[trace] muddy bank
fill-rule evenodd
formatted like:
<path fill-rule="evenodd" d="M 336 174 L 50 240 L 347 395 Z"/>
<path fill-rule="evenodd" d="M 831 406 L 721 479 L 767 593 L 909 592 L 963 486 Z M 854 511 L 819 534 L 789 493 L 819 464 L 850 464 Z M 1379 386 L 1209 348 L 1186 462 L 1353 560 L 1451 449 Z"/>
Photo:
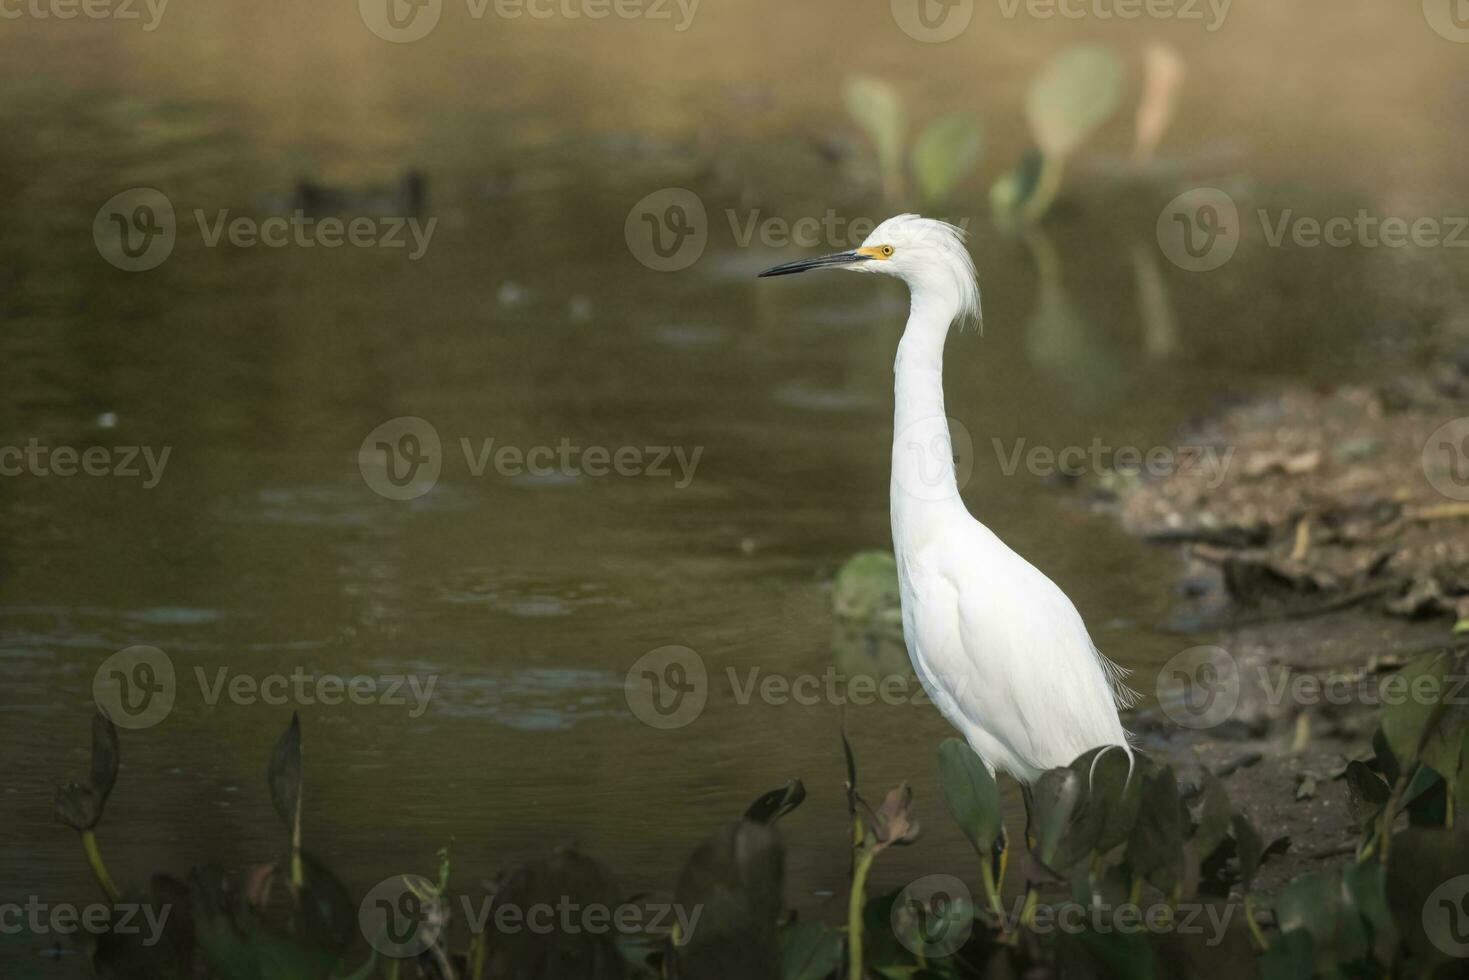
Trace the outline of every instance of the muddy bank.
<path fill-rule="evenodd" d="M 1259 888 L 1266 896 L 1310 866 L 1352 854 L 1360 837 L 1342 774 L 1349 760 L 1369 757 L 1382 704 L 1403 694 L 1389 680 L 1406 659 L 1423 652 L 1469 647 L 1463 624 L 1469 613 L 1469 418 L 1469 350 L 1373 383 L 1322 390 L 1292 389 L 1237 405 L 1187 433 L 1187 444 L 1211 447 L 1228 462 L 1221 477 L 1195 469 L 1138 478 L 1120 473 L 1098 497 L 1129 532 L 1180 552 L 1178 604 L 1164 628 L 1179 634 L 1181 652 L 1154 677 L 1138 678 L 1136 685 L 1158 696 L 1128 720 L 1150 753 L 1173 762 L 1183 775 L 1205 767 L 1224 777 L 1231 798 L 1250 814 L 1266 839 L 1290 838 L 1289 849 L 1260 873 Z"/>

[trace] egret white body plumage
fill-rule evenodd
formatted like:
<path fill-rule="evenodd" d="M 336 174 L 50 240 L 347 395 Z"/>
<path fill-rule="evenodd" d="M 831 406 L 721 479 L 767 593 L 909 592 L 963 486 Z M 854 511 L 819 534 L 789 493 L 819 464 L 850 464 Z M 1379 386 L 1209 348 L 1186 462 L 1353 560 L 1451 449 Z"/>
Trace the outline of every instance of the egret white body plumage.
<path fill-rule="evenodd" d="M 828 268 L 895 275 L 910 287 L 910 313 L 895 359 L 894 435 L 890 491 L 892 536 L 899 577 L 905 642 L 917 676 L 934 703 L 991 769 L 1005 770 L 1027 784 L 1047 769 L 1065 766 L 1090 749 L 1116 745 L 1131 753 L 1118 713 L 1133 697 L 1121 682 L 1125 672 L 1099 653 L 1074 605 L 1059 587 L 969 514 L 959 494 L 942 386 L 943 350 L 951 325 L 980 317 L 979 287 L 961 228 L 906 213 L 883 221 L 857 250 L 782 264 L 760 274 L 764 277 Z"/>

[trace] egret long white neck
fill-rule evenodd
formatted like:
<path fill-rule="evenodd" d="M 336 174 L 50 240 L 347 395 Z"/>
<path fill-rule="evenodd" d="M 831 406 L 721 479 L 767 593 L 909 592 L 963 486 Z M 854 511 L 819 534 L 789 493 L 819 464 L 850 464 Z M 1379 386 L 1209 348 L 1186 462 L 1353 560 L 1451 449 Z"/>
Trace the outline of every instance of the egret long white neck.
<path fill-rule="evenodd" d="M 906 327 L 895 360 L 895 405 L 890 494 L 894 534 L 899 536 L 902 526 L 912 531 L 922 524 L 924 516 L 963 506 L 958 493 L 951 438 L 943 398 L 943 350 L 949 327 L 958 311 L 958 302 L 947 297 L 931 298 L 915 293 Z"/>

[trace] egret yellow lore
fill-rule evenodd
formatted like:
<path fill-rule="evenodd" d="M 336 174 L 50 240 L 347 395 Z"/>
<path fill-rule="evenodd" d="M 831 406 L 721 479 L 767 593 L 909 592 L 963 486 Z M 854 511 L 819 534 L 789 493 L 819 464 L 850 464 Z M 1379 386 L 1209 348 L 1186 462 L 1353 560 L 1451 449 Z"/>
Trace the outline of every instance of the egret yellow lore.
<path fill-rule="evenodd" d="M 776 265 L 759 275 L 766 278 L 824 268 L 890 275 L 905 281 L 910 291 L 910 314 L 894 360 L 895 399 L 890 502 L 892 538 L 898 568 L 904 637 L 915 672 L 933 702 L 992 770 L 1003 770 L 1028 784 L 1048 769 L 1066 766 L 1090 749 L 1115 745 L 1132 755 L 1117 709 L 1131 705 L 1133 694 L 1122 684 L 1126 672 L 1099 653 L 1073 604 L 1059 587 L 969 514 L 959 494 L 942 388 L 942 356 L 950 327 L 980 317 L 980 291 L 962 229 L 941 221 L 904 213 L 881 222 L 858 249 Z"/>

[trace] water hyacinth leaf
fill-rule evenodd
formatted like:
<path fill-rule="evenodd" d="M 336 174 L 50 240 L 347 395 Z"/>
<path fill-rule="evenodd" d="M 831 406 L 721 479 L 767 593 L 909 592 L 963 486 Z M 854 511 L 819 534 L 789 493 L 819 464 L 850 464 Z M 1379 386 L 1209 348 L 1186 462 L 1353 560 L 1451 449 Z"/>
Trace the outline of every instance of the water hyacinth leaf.
<path fill-rule="evenodd" d="M 1198 823 L 1195 829 L 1193 839 L 1201 858 L 1206 858 L 1228 837 L 1233 809 L 1222 781 L 1211 772 L 1204 770 L 1201 789 L 1202 799 Z"/>
<path fill-rule="evenodd" d="M 115 725 L 99 710 L 93 718 L 91 727 L 92 741 L 88 776 L 85 782 L 68 784 L 57 789 L 54 801 L 55 813 L 59 821 L 79 832 L 92 831 L 100 821 L 107 801 L 116 781 L 120 759 L 119 743 Z"/>
<path fill-rule="evenodd" d="M 1128 840 L 1125 855 L 1128 866 L 1166 893 L 1181 881 L 1184 864 L 1184 838 L 1191 821 L 1178 789 L 1176 778 L 1171 768 L 1163 768 L 1156 773 L 1144 776 L 1138 817 Z"/>
<path fill-rule="evenodd" d="M 927 203 L 941 203 L 947 200 L 954 189 L 978 164 L 982 149 L 982 134 L 979 126 L 970 116 L 960 113 L 942 117 L 925 128 L 916 141 L 911 156 L 913 173 L 920 193 Z"/>
<path fill-rule="evenodd" d="M 1374 821 L 1388 801 L 1391 791 L 1387 783 L 1366 764 L 1358 760 L 1351 760 L 1345 769 L 1343 777 L 1347 785 L 1350 810 L 1358 827 L 1365 827 Z"/>
<path fill-rule="evenodd" d="M 1269 948 L 1261 958 L 1260 963 L 1262 980 L 1299 980 L 1315 976 L 1316 953 L 1315 942 L 1308 932 L 1298 931 L 1283 934 L 1273 938 Z"/>
<path fill-rule="evenodd" d="M 1064 52 L 1048 63 L 1029 89 L 1027 100 L 1027 116 L 1034 136 L 1043 155 L 1058 161 L 1067 158 L 1101 125 L 1114 114 L 1121 102 L 1125 70 L 1121 59 L 1108 48 L 1096 45 L 1079 45 Z"/>
<path fill-rule="evenodd" d="M 280 817 L 294 834 L 298 826 L 303 774 L 301 756 L 301 731 L 298 713 L 293 712 L 291 723 L 274 745 L 268 769 L 268 782 L 273 804 Z"/>
<path fill-rule="evenodd" d="M 298 897 L 299 931 L 319 946 L 337 951 L 344 951 L 358 933 L 358 906 L 340 880 L 319 860 L 303 851 L 304 881 Z"/>
<path fill-rule="evenodd" d="M 1003 174 L 994 182 L 989 193 L 991 208 L 998 218 L 1004 219 L 1020 209 L 1033 195 L 1039 183 L 1044 162 L 1039 150 L 1031 149 L 1026 152 L 1014 169 Z"/>
<path fill-rule="evenodd" d="M 1400 766 L 1380 726 L 1373 736 L 1372 744 L 1374 752 L 1374 760 L 1378 770 L 1390 785 L 1395 783 L 1400 773 Z"/>
<path fill-rule="evenodd" d="M 558 917 L 544 927 L 526 928 L 526 923 L 492 915 L 485 922 L 488 953 L 485 976 L 538 980 L 574 976 L 582 980 L 622 980 L 628 970 L 616 943 L 616 931 L 587 929 L 575 918 Z M 547 857 L 518 866 L 499 881 L 494 896 L 495 907 L 527 910 L 541 907 L 618 908 L 623 900 L 615 879 L 601 863 L 574 848 L 559 848 Z M 452 911 L 449 901 L 435 900 L 427 904 L 434 916 L 436 941 L 443 944 Z M 405 971 L 405 977 L 419 974 Z"/>
<path fill-rule="evenodd" d="M 941 786 L 947 807 L 965 835 L 982 859 L 987 859 L 1001 831 L 1003 816 L 1000 792 L 991 772 L 969 745 L 961 739 L 950 738 L 940 745 L 938 756 Z"/>
<path fill-rule="evenodd" d="M 1460 831 L 1443 828 L 1413 827 L 1394 835 L 1384 890 L 1396 925 L 1408 948 L 1417 954 L 1431 959 L 1441 957 L 1444 951 L 1464 949 L 1463 913 L 1468 891 L 1461 876 L 1469 865 L 1469 836 Z"/>
<path fill-rule="evenodd" d="M 904 131 L 902 100 L 894 88 L 887 83 L 869 76 L 857 75 L 848 78 L 844 90 L 844 98 L 847 110 L 872 142 L 876 150 L 885 193 L 892 197 L 900 196 Z"/>
<path fill-rule="evenodd" d="M 315 980 L 344 973 L 346 968 L 334 953 L 271 930 L 246 907 L 235 901 L 233 885 L 215 868 L 196 868 L 189 876 L 195 939 L 212 976 L 225 980 Z"/>
<path fill-rule="evenodd" d="M 1105 975 L 1123 980 L 1153 980 L 1158 974 L 1154 955 L 1146 935 L 1139 931 L 1126 932 L 1116 929 L 1102 931 L 1087 929 L 1081 933 L 1080 940 L 1087 949 L 1106 966 Z"/>
<path fill-rule="evenodd" d="M 1314 939 L 1318 960 L 1344 963 L 1353 961 L 1365 952 L 1370 942 L 1366 924 L 1350 893 L 1345 889 L 1340 870 L 1333 869 L 1300 876 L 1294 880 L 1281 892 L 1276 909 L 1277 920 L 1282 931 L 1287 933 L 1298 930 L 1308 932 Z"/>
<path fill-rule="evenodd" d="M 753 802 L 744 815 L 746 819 L 756 823 L 772 823 L 799 807 L 806 798 L 806 791 L 802 780 L 792 780 L 783 787 L 767 792 Z"/>
<path fill-rule="evenodd" d="M 1463 736 L 1469 725 L 1469 705 L 1463 697 L 1453 695 L 1461 688 L 1461 680 L 1469 669 L 1469 663 L 1463 655 L 1447 655 L 1443 656 L 1444 676 L 1438 687 L 1435 699 L 1440 707 L 1425 733 L 1419 760 L 1451 780 L 1460 765 Z M 1430 686 L 1435 682 L 1425 681 L 1420 683 Z"/>
<path fill-rule="evenodd" d="M 190 911 L 191 897 L 187 884 L 167 876 L 155 875 L 150 882 L 147 907 L 159 911 L 158 933 L 149 928 L 138 928 L 133 919 L 136 905 L 124 905 L 113 910 L 113 918 L 107 929 L 95 935 L 91 964 L 97 976 L 154 980 L 191 980 L 197 975 L 194 964 L 194 935 Z M 166 919 L 160 913 L 167 911 Z"/>
<path fill-rule="evenodd" d="M 1390 963 L 1398 943 L 1398 934 L 1387 903 L 1386 886 L 1386 868 L 1378 861 L 1369 861 L 1364 863 L 1348 865 L 1342 875 L 1344 888 L 1351 902 L 1368 927 L 1374 957 L 1381 963 Z"/>
<path fill-rule="evenodd" d="M 675 976 L 734 980 L 754 976 L 778 976 L 782 957 L 776 926 L 783 909 L 784 852 L 776 826 L 737 819 L 714 833 L 693 852 L 681 873 L 675 891 L 675 909 L 699 912 L 698 924 L 674 948 Z"/>
<path fill-rule="evenodd" d="M 1385 681 L 1384 706 L 1381 725 L 1383 734 L 1396 760 L 1405 768 L 1417 761 L 1424 743 L 1441 712 L 1445 681 L 1449 660 L 1444 654 L 1417 657 Z"/>
<path fill-rule="evenodd" d="M 781 980 L 826 980 L 839 966 L 842 959 L 842 943 L 839 933 L 819 923 L 795 923 L 785 928 L 781 936 Z"/>
<path fill-rule="evenodd" d="M 1031 803 L 1032 807 L 1030 833 L 1033 838 L 1033 853 L 1042 864 L 1054 870 L 1063 870 L 1067 865 L 1057 864 L 1058 857 L 1071 858 L 1070 849 L 1062 849 L 1081 800 L 1083 779 L 1071 769 L 1054 769 L 1043 773 L 1033 786 Z"/>

